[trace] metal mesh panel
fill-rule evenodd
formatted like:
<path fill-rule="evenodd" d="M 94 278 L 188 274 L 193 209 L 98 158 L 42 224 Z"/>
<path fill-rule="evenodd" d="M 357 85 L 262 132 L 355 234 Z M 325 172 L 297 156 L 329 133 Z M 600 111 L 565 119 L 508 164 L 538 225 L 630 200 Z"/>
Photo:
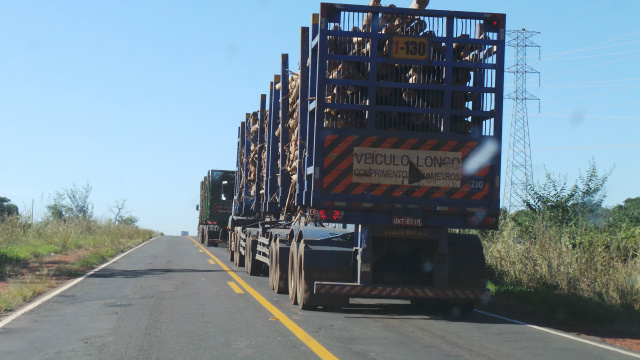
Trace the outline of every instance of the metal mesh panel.
<path fill-rule="evenodd" d="M 494 135 L 496 92 L 503 89 L 496 89 L 496 53 L 499 45 L 498 32 L 484 31 L 485 19 L 478 14 L 474 17 L 456 16 L 448 17 L 436 11 L 403 9 L 380 7 L 330 6 L 320 32 L 326 36 L 326 49 L 320 49 L 319 61 L 325 70 L 324 89 L 324 127 L 351 128 L 399 131 Z M 351 8 L 365 9 L 357 12 Z"/>

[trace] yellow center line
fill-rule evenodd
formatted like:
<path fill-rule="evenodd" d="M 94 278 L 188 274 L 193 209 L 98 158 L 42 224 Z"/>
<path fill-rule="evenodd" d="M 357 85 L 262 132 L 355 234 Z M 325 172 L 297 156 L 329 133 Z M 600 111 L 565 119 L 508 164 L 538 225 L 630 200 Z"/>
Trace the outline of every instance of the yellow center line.
<path fill-rule="evenodd" d="M 228 284 L 236 293 L 241 294 L 245 292 L 237 286 L 236 283 L 232 282 L 228 282 Z"/>
<path fill-rule="evenodd" d="M 208 259 L 209 263 L 213 265 L 217 264 L 213 261 L 215 260 L 209 259 Z"/>
<path fill-rule="evenodd" d="M 201 245 L 197 243 L 194 239 L 188 236 L 195 244 L 199 246 L 213 259 L 239 284 L 276 318 L 309 348 L 322 359 L 333 359 L 337 360 L 337 358 L 301 328 L 296 324 L 277 308 L 269 302 L 260 294 L 245 282 L 236 274 L 217 258 L 213 255 Z"/>

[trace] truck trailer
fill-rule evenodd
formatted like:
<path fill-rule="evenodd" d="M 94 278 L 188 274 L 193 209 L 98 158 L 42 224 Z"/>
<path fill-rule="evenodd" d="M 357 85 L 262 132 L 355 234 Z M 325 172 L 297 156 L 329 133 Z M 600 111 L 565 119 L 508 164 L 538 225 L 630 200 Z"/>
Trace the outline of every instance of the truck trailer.
<path fill-rule="evenodd" d="M 478 236 L 465 233 L 464 229 L 498 229 L 505 42 L 505 14 L 321 3 L 319 13 L 312 16 L 311 26 L 301 28 L 301 45 L 298 71 L 291 70 L 287 53 L 282 55 L 281 67 L 260 99 L 259 110 L 246 114 L 238 129 L 235 183 L 232 214 L 229 218 L 228 259 L 251 275 L 268 275 L 270 287 L 277 293 L 287 293 L 291 302 L 303 309 L 346 306 L 351 298 L 407 299 L 419 307 L 435 302 L 449 304 L 467 312 L 490 295 L 486 287 L 484 250 Z"/>
<path fill-rule="evenodd" d="M 200 184 L 200 203 L 195 209 L 199 211 L 198 238 L 200 243 L 209 246 L 217 246 L 218 242 L 211 241 L 215 239 L 226 240 L 228 232 L 227 225 L 228 220 L 232 213 L 231 209 L 232 207 L 234 190 L 235 172 L 227 170 L 209 170 Z"/>

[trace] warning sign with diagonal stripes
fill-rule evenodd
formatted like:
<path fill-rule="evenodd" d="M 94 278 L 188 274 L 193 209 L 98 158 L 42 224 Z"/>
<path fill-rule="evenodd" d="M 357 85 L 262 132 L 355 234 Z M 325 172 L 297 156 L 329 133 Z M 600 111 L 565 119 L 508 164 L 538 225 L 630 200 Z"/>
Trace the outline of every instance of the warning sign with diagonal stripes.
<path fill-rule="evenodd" d="M 330 193 L 353 194 L 367 193 L 386 196 L 441 197 L 460 199 L 481 199 L 488 195 L 490 179 L 489 163 L 482 167 L 474 174 L 464 174 L 463 165 L 465 158 L 480 144 L 475 141 L 429 140 L 353 136 L 330 135 L 325 138 L 324 147 L 324 167 L 323 190 Z"/>
<path fill-rule="evenodd" d="M 354 147 L 353 160 L 353 169 L 352 182 L 379 184 L 450 187 L 460 187 L 462 166 L 461 165 L 461 152 L 391 149 L 380 149 L 365 147 Z"/>

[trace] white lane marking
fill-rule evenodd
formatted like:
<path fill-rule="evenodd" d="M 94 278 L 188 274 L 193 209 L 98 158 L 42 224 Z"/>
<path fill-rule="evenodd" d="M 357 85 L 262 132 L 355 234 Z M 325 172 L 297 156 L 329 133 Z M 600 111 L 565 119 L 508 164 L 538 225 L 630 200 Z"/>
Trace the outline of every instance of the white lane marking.
<path fill-rule="evenodd" d="M 0 322 L 0 329 L 22 315 L 33 309 L 63 292 L 68 289 L 107 266 L 118 260 L 133 251 L 158 238 L 159 236 L 149 240 L 126 252 L 114 258 L 108 262 L 80 277 L 45 295 L 31 303 L 23 307 Z"/>
<path fill-rule="evenodd" d="M 473 311 L 486 315 L 529 327 L 538 330 L 544 331 L 552 334 L 570 339 L 588 344 L 608 350 L 616 352 L 640 359 L 640 354 L 634 352 L 628 351 L 615 347 L 603 344 L 598 343 L 575 336 L 571 335 L 558 331 L 526 323 L 516 320 L 504 317 L 494 314 L 478 310 Z"/>

